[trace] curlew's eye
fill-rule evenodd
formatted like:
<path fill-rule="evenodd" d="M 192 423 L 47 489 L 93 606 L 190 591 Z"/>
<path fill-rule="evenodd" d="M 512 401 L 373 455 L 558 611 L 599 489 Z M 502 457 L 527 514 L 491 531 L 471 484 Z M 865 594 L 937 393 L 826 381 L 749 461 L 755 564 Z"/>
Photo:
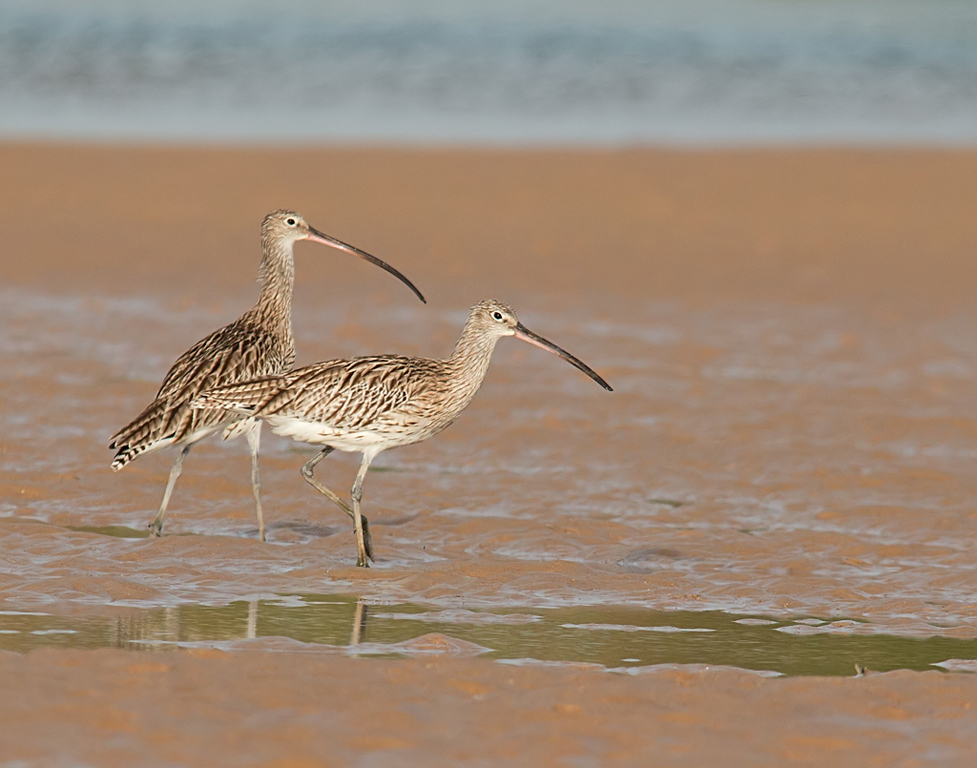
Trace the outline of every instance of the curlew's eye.
<path fill-rule="evenodd" d="M 502 321 L 503 319 L 503 314 L 498 311 L 494 311 L 492 315 L 494 319 L 498 321 Z"/>
<path fill-rule="evenodd" d="M 295 226 L 297 221 L 293 218 L 287 218 L 286 223 L 290 226 Z"/>

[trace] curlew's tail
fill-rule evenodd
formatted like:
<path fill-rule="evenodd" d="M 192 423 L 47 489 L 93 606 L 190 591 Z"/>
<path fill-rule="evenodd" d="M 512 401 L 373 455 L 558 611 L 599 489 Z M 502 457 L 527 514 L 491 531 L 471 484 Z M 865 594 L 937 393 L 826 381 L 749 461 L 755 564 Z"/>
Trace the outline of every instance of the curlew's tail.
<path fill-rule="evenodd" d="M 288 384 L 282 376 L 251 380 L 247 382 L 218 387 L 205 391 L 192 402 L 191 407 L 195 409 L 207 408 L 228 410 L 241 415 L 250 416 L 256 413 Z"/>
<path fill-rule="evenodd" d="M 110 440 L 109 448 L 118 451 L 111 465 L 112 471 L 118 471 L 142 454 L 166 447 L 174 442 L 179 419 L 172 419 L 174 415 L 171 404 L 161 400 L 157 400 L 152 403 L 135 419 L 116 433 Z"/>

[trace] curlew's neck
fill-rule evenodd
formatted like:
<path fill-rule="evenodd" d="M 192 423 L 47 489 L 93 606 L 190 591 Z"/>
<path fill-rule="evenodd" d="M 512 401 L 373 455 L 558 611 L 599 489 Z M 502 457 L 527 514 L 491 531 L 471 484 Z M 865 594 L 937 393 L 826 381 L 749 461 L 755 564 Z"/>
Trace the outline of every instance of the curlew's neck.
<path fill-rule="evenodd" d="M 478 327 L 473 318 L 469 317 L 452 354 L 445 362 L 445 368 L 451 388 L 459 398 L 461 407 L 465 407 L 479 389 L 487 373 L 495 346 L 500 337 L 485 332 L 483 328 Z"/>
<path fill-rule="evenodd" d="M 292 251 L 292 242 L 286 242 L 278 238 L 262 237 L 263 256 L 259 271 L 259 279 L 261 287 L 258 299 L 252 311 L 256 320 L 265 328 L 281 333 L 285 338 L 291 338 L 291 307 L 294 279 L 294 263 Z"/>

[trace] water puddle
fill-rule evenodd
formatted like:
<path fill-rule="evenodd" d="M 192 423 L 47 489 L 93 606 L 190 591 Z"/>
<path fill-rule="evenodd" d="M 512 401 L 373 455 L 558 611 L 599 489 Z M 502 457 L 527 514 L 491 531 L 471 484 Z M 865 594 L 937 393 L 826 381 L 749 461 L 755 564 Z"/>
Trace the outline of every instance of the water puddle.
<path fill-rule="evenodd" d="M 247 647 L 246 640 L 276 637 L 368 655 L 400 655 L 408 652 L 410 641 L 433 633 L 484 649 L 482 656 L 496 660 L 593 663 L 615 668 L 667 664 L 723 665 L 786 675 L 853 675 L 857 664 L 873 671 L 934 669 L 936 663 L 965 660 L 977 660 L 977 640 L 936 637 L 918 639 L 881 634 L 870 624 L 843 619 L 800 618 L 781 620 L 717 612 L 662 612 L 620 607 L 595 607 L 491 611 L 431 608 L 413 604 L 371 605 L 343 595 L 291 595 L 218 606 L 188 604 L 166 608 L 130 609 L 115 615 L 58 615 L 35 611 L 0 610 L 0 649 L 21 652 L 47 647 L 94 649 L 104 647 L 158 650 L 194 645 Z"/>
<path fill-rule="evenodd" d="M 63 526 L 72 531 L 92 533 L 118 538 L 130 539 L 141 538 L 147 538 L 151 535 L 148 527 L 143 530 L 139 530 L 129 527 L 121 525 L 99 526 L 70 526 Z"/>

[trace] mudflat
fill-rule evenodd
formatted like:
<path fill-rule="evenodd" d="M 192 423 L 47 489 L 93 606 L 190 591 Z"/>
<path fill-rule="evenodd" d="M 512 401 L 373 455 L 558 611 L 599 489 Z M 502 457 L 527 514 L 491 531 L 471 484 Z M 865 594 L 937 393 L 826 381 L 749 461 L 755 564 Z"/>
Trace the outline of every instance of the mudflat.
<path fill-rule="evenodd" d="M 0 267 L 0 552 L 0 664 L 3 670 L 1 755 L 42 765 L 72 760 L 104 765 L 211 765 L 223 755 L 247 765 L 427 765 L 441 761 L 523 765 L 647 764 L 725 764 L 966 765 L 975 748 L 976 667 L 977 403 L 977 152 L 913 150 L 567 151 L 247 149 L 8 145 L 0 147 L 0 219 L 5 239 Z M 526 325 L 582 358 L 616 388 L 609 394 L 559 359 L 511 339 L 500 342 L 486 384 L 454 426 L 427 443 L 382 455 L 364 488 L 378 562 L 357 570 L 351 527 L 297 473 L 313 449 L 265 434 L 261 454 L 269 543 L 257 542 L 246 446 L 212 440 L 191 452 L 172 501 L 164 539 L 145 539 L 173 456 L 156 453 L 113 475 L 106 439 L 150 401 L 170 363 L 196 340 L 240 314 L 254 301 L 260 217 L 279 206 L 297 209 L 315 227 L 377 255 L 407 274 L 429 298 L 424 307 L 391 277 L 344 254 L 309 243 L 296 246 L 295 330 L 299 363 L 382 352 L 447 356 L 471 303 L 490 296 L 510 303 Z M 332 456 L 316 469 L 321 481 L 345 493 L 355 476 L 356 456 Z M 831 676 L 858 663 L 892 672 L 849 680 Z M 743 655 L 738 627 L 770 654 Z M 344 605 L 334 634 L 320 605 Z M 406 622 L 396 612 L 431 616 Z"/>

